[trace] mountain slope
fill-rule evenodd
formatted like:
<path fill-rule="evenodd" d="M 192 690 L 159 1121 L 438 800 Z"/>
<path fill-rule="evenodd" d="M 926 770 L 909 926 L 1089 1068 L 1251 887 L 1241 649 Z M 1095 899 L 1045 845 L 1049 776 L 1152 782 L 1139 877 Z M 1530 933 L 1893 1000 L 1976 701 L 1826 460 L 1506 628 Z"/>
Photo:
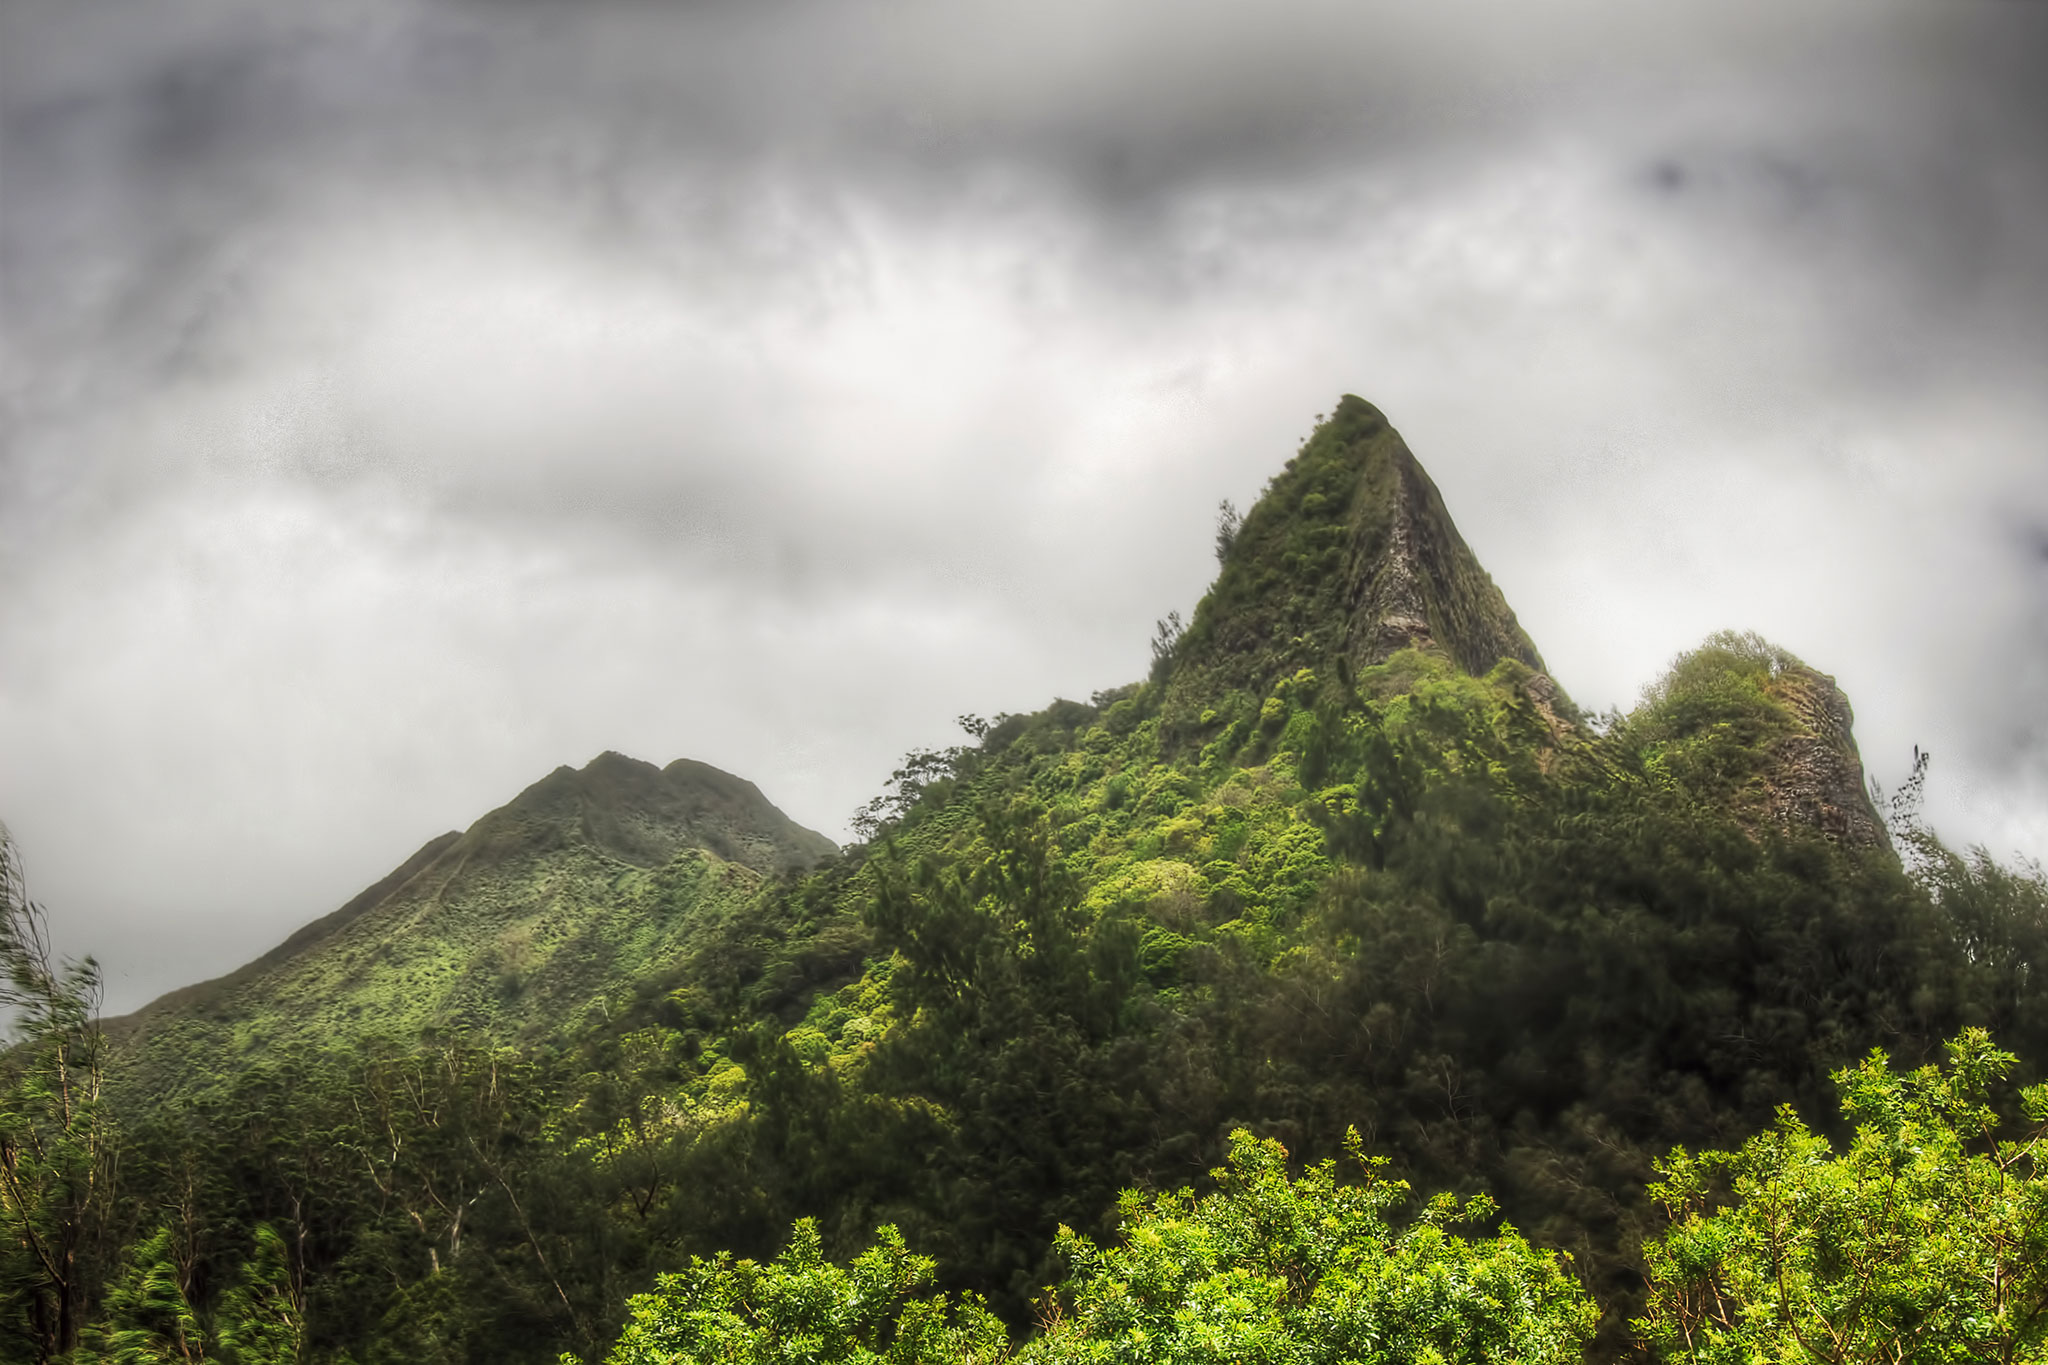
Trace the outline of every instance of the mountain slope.
<path fill-rule="evenodd" d="M 801 877 L 777 881 L 668 833 L 677 817 L 645 767 L 611 765 L 601 801 L 563 772 L 305 933 L 256 974 L 275 988 L 296 963 L 322 963 L 246 1019 L 183 1007 L 188 1067 L 214 1039 L 250 1059 L 291 1000 L 350 1037 L 332 1002 L 383 1003 L 348 975 L 414 932 L 458 938 L 481 981 L 522 983 L 515 1008 L 435 983 L 429 1022 L 481 1015 L 555 1032 L 523 1055 L 435 1036 L 416 1055 L 377 1050 L 228 1075 L 224 1102 L 160 1116 L 158 1149 L 198 1153 L 191 1163 L 129 1166 L 132 1198 L 214 1228 L 290 1219 L 304 1246 L 311 1361 L 601 1359 L 631 1296 L 696 1255 L 769 1256 L 809 1217 L 830 1256 L 847 1256 L 885 1222 L 1024 1331 L 1065 1271 L 1051 1240 L 1062 1223 L 1101 1239 L 1114 1230 L 1118 1190 L 1202 1186 L 1236 1126 L 1280 1139 L 1298 1161 L 1340 1156 L 1349 1133 L 1418 1191 L 1488 1192 L 1539 1246 L 1565 1249 L 1609 1312 L 1596 1360 L 1627 1356 L 1644 1239 L 1665 1225 L 1646 1188 L 1672 1145 L 1729 1146 L 1792 1106 L 1823 1128 L 1837 1114 L 1829 1074 L 1879 1046 L 1914 1065 L 1963 1024 L 1982 1024 L 2036 1066 L 2048 1057 L 2048 887 L 1948 852 L 1906 825 L 1921 873 L 1907 876 L 1864 792 L 1847 703 L 1829 678 L 1753 636 L 1719 635 L 1681 658 L 1630 714 L 1585 720 L 1564 700 L 1412 457 L 1366 404 L 1347 398 L 1254 507 L 1186 636 L 1151 679 L 971 729 L 972 743 L 911 757 L 877 807 L 877 837 Z M 550 898 L 604 907 L 601 952 L 552 951 L 530 975 L 508 971 L 494 934 L 544 923 Z M 178 1181 L 194 1165 L 219 1174 L 199 1195 Z M 540 984 L 563 963 L 574 990 Z"/>
<path fill-rule="evenodd" d="M 651 1006 L 623 1014 L 589 1045 L 644 1024 L 673 1043 L 659 1093 L 706 1125 L 668 1150 L 677 1171 L 668 1205 L 690 1251 L 767 1252 L 796 1215 L 818 1215 L 846 1250 L 878 1222 L 895 1222 L 955 1278 L 1017 1316 L 1061 1270 L 1046 1250 L 1057 1224 L 1107 1231 L 1117 1189 L 1200 1183 L 1239 1122 L 1279 1137 L 1303 1160 L 1338 1155 L 1350 1126 L 1420 1188 L 1489 1189 L 1545 1245 L 1566 1247 L 1613 1304 L 1606 1351 L 1625 1339 L 1636 1243 L 1657 1217 L 1643 1190 L 1671 1144 L 1725 1142 L 1767 1122 L 1780 1102 L 1831 1115 L 1830 1071 L 1880 1042 L 1917 1061 L 1963 1018 L 2024 1029 L 2026 986 L 1974 968 L 1940 907 L 1903 875 L 1864 792 L 1845 700 L 1826 676 L 1752 637 L 1718 637 L 1682 659 L 1632 714 L 1591 726 L 1564 699 L 1413 457 L 1369 405 L 1347 397 L 1251 511 L 1184 637 L 1152 680 L 1005 720 L 900 785 L 878 839 L 826 875 L 722 925 L 728 940 L 672 965 Z M 719 1186 L 726 1169 L 745 1169 L 744 1190 Z"/>
<path fill-rule="evenodd" d="M 751 783 L 704 764 L 682 759 L 664 768 L 608 752 L 581 769 L 559 768 L 462 832 L 439 835 L 375 885 L 234 973 L 168 994 L 106 1028 L 116 1044 L 116 1078 L 163 1097 L 194 1080 L 184 1068 L 211 1078 L 282 1043 L 338 1041 L 377 1032 L 408 1040 L 431 1028 L 470 1029 L 507 1039 L 546 1033 L 571 1021 L 609 986 L 674 951 L 696 926 L 753 896 L 765 882 L 831 854 L 831 841 L 788 820 Z"/>

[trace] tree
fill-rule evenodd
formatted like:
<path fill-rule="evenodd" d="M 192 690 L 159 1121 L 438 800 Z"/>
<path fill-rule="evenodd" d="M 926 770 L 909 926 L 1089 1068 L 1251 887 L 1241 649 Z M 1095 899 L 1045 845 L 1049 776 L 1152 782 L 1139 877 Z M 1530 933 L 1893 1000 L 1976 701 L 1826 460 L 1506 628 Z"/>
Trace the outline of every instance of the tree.
<path fill-rule="evenodd" d="M 303 1316 L 292 1283 L 284 1240 L 267 1224 L 257 1226 L 253 1250 L 209 1319 L 193 1303 L 190 1248 L 181 1248 L 176 1230 L 167 1224 L 131 1248 L 121 1269 L 109 1283 L 98 1319 L 86 1334 L 87 1341 L 70 1360 L 77 1365 L 297 1365 L 303 1350 Z"/>
<path fill-rule="evenodd" d="M 805 1218 L 795 1225 L 788 1248 L 766 1265 L 721 1254 L 711 1261 L 694 1259 L 686 1271 L 661 1277 L 658 1292 L 633 1299 L 631 1319 L 608 1365 L 710 1365 L 980 1365 L 1008 1355 L 1007 1335 L 1000 1321 L 971 1297 L 952 1307 L 944 1294 L 922 1299 L 914 1295 L 932 1280 L 934 1262 L 911 1253 L 895 1226 L 881 1227 L 875 1244 L 843 1268 L 824 1261 L 816 1222 Z"/>
<path fill-rule="evenodd" d="M 16 847 L 0 826 L 0 1013 L 9 1016 L 12 1045 L 0 1057 L 0 1307 L 0 1334 L 13 1339 L 38 1365 L 58 1358 L 78 1343 L 88 1289 L 98 1283 L 97 1255 L 106 1220 L 111 1172 L 110 1137 L 100 1100 L 103 1042 L 99 1027 L 100 973 L 92 958 L 62 963 L 51 952 L 45 913 L 26 894 Z"/>
<path fill-rule="evenodd" d="M 1232 501 L 1227 498 L 1219 501 L 1215 540 L 1215 552 L 1219 565 L 1226 564 L 1242 526 L 1242 517 Z"/>
<path fill-rule="evenodd" d="M 1763 1361 L 1869 1365 L 2011 1365 L 2048 1359 L 2048 1085 L 2020 1090 L 2018 1132 L 2002 1121 L 1992 1093 L 2016 1063 L 1980 1029 L 1968 1029 L 1948 1044 L 1949 1065 L 1898 1074 L 1880 1051 L 1835 1075 L 1844 1114 L 1856 1125 L 1854 1138 L 1839 1155 L 1787 1107 L 1773 1128 L 1733 1152 L 1671 1153 L 1651 1193 L 1668 1207 L 1674 1226 L 1645 1250 L 1653 1284 L 1648 1313 L 1636 1327 L 1670 1359 L 1718 1365 Z"/>
<path fill-rule="evenodd" d="M 1151 642 L 1152 662 L 1149 677 L 1154 682 L 1163 681 L 1171 670 L 1176 652 L 1185 633 L 1186 627 L 1178 611 L 1173 610 L 1156 622 L 1155 634 Z"/>
<path fill-rule="evenodd" d="M 1395 1362 L 1550 1365 L 1579 1361 L 1598 1314 L 1583 1288 L 1553 1254 L 1534 1249 L 1511 1228 L 1469 1241 L 1448 1231 L 1454 1223 L 1490 1219 L 1496 1211 L 1490 1199 L 1436 1196 L 1414 1223 L 1396 1231 L 1386 1216 L 1408 1199 L 1408 1185 L 1379 1175 L 1384 1159 L 1364 1159 L 1355 1132 L 1348 1146 L 1368 1177 L 1359 1184 L 1339 1184 L 1334 1162 L 1323 1162 L 1290 1181 L 1283 1146 L 1240 1129 L 1232 1134 L 1227 1168 L 1216 1171 L 1218 1192 L 1197 1201 L 1186 1191 L 1149 1197 L 1127 1191 L 1119 1245 L 1105 1249 L 1063 1228 L 1059 1242 L 1075 1269 L 1064 1295 L 1049 1306 L 1049 1330 L 1019 1357 L 1032 1365 L 1178 1365 L 1182 1362 L 1391 1365 Z"/>
<path fill-rule="evenodd" d="M 1289 1180 L 1284 1147 L 1238 1130 L 1216 1195 L 1125 1193 L 1121 1244 L 1105 1249 L 1063 1228 L 1059 1244 L 1075 1270 L 1069 1284 L 1044 1302 L 1043 1333 L 1015 1356 L 1020 1365 L 1134 1365 L 1241 1362 L 1251 1365 L 1407 1365 L 1564 1365 L 1578 1360 L 1598 1314 L 1582 1288 L 1553 1255 L 1536 1250 L 1511 1229 L 1472 1240 L 1452 1234 L 1449 1225 L 1493 1216 L 1489 1199 L 1433 1198 L 1417 1221 L 1396 1232 L 1385 1215 L 1407 1199 L 1407 1184 L 1387 1179 L 1351 1145 L 1369 1175 L 1364 1184 L 1340 1185 L 1331 1162 Z M 663 1279 L 657 1292 L 633 1300 L 633 1316 L 608 1365 L 690 1365 L 717 1360 L 752 1365 L 974 1364 L 1011 1358 L 1004 1327 L 977 1301 L 915 1296 L 932 1278 L 933 1262 L 911 1254 L 893 1226 L 845 1269 L 823 1261 L 816 1222 L 801 1220 L 786 1251 L 766 1266 L 721 1255 Z"/>
<path fill-rule="evenodd" d="M 217 1337 L 220 1354 L 233 1365 L 295 1365 L 300 1360 L 304 1343 L 303 1303 L 295 1286 L 285 1241 L 271 1224 L 258 1225 L 251 1256 L 234 1283 L 223 1296 L 217 1316 Z"/>
<path fill-rule="evenodd" d="M 107 1286 L 102 1312 L 75 1359 L 83 1365 L 201 1365 L 208 1360 L 203 1326 L 191 1301 L 190 1288 L 172 1228 L 166 1225 L 130 1249 L 123 1267 Z"/>
<path fill-rule="evenodd" d="M 958 777 L 974 752 L 966 746 L 954 746 L 943 750 L 913 749 L 905 757 L 901 766 L 892 773 L 884 793 L 871 799 L 855 812 L 850 823 L 857 837 L 866 843 L 875 840 L 883 831 L 902 821 L 934 787 Z M 959 719 L 969 734 L 979 738 L 987 733 L 988 723 L 970 715 Z"/>

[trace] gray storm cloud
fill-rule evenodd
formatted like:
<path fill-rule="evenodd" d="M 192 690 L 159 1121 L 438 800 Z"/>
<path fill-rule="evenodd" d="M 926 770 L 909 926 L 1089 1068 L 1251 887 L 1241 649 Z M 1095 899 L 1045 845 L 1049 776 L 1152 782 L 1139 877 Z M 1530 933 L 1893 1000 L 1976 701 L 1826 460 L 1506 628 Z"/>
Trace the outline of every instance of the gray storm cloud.
<path fill-rule="evenodd" d="M 1027 708 L 1138 676 L 1153 618 L 1201 593 L 1215 500 L 1248 501 L 1339 391 L 1358 390 L 1391 412 L 1570 691 L 1590 705 L 1626 704 L 1674 652 L 1728 624 L 1764 630 L 1844 681 L 1872 771 L 1895 780 L 1913 742 L 1934 749 L 1936 825 L 2004 852 L 2048 853 L 2048 243 L 2047 8 L 2031 3 L 1241 5 L 726 5 L 451 3 L 0 5 L 0 803 L 67 946 L 107 960 L 115 1008 L 240 962 L 552 767 L 605 750 L 706 759 L 750 776 L 797 818 L 835 835 L 907 746 L 945 741 L 953 714 Z"/>

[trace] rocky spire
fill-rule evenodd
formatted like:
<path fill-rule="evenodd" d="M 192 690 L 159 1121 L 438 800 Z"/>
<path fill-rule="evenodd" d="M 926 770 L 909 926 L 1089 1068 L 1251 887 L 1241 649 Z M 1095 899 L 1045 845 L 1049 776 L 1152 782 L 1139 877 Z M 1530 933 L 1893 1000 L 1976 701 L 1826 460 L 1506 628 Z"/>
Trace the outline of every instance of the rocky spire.
<path fill-rule="evenodd" d="M 1440 653 L 1470 674 L 1483 674 L 1507 658 L 1543 674 L 1543 659 L 1453 524 L 1438 490 L 1381 412 L 1358 397 L 1346 394 L 1247 514 L 1224 559 L 1223 569 L 1172 656 L 1167 709 L 1169 722 L 1237 691 L 1259 697 L 1279 678 L 1304 667 L 1356 671 L 1410 647 Z"/>
<path fill-rule="evenodd" d="M 1351 447 L 1362 468 L 1351 511 L 1349 552 L 1345 575 L 1350 600 L 1344 649 L 1354 667 L 1379 663 L 1402 648 L 1439 649 L 1470 674 L 1484 674 L 1503 658 L 1516 658 L 1538 672 L 1546 671 L 1542 659 L 1497 588 L 1459 534 L 1436 487 L 1398 435 L 1373 408 L 1349 396 L 1339 406 L 1338 422 L 1352 416 L 1345 408 L 1353 403 L 1370 417 L 1358 423 Z"/>
<path fill-rule="evenodd" d="M 1801 664 L 1783 670 L 1765 688 L 1793 723 L 1791 732 L 1772 743 L 1765 781 L 1771 819 L 1785 828 L 1809 826 L 1831 840 L 1855 847 L 1890 847 L 1890 838 L 1870 798 L 1860 753 L 1853 735 L 1853 713 L 1847 698 L 1832 678 Z"/>

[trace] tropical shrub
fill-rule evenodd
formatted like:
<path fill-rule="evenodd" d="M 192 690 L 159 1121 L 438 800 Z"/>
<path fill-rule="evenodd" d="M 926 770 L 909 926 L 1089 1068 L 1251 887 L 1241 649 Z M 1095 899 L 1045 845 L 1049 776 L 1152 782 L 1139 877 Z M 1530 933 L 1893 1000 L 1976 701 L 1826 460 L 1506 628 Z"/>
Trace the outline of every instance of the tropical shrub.
<path fill-rule="evenodd" d="M 1948 1044 L 1949 1065 L 1898 1073 L 1879 1051 L 1835 1076 L 1855 1136 L 1839 1154 L 1787 1107 L 1774 1127 L 1734 1152 L 1671 1153 L 1652 1192 L 1670 1210 L 1675 1226 L 1645 1249 L 1654 1291 L 1639 1328 L 1667 1359 L 1716 1365 L 1769 1361 L 1831 1362 L 1835 1365 L 2009 1365 L 2048 1359 L 2048 1085 L 2020 1090 L 2018 1123 L 2002 1121 L 1993 1093 L 2016 1061 L 1972 1028 Z"/>
<path fill-rule="evenodd" d="M 695 1259 L 685 1271 L 661 1277 L 657 1291 L 631 1300 L 631 1320 L 609 1358 L 610 1365 L 694 1365 L 716 1361 L 739 1365 L 974 1365 L 1008 1355 L 1007 1334 L 1002 1324 L 973 1297 L 951 1306 L 946 1295 L 915 1296 L 932 1279 L 933 1261 L 911 1253 L 893 1226 L 880 1228 L 876 1243 L 843 1268 L 824 1261 L 816 1222 L 807 1218 L 796 1223 L 789 1246 L 767 1265 L 721 1254 L 711 1260 Z"/>
<path fill-rule="evenodd" d="M 1533 1248 L 1511 1228 L 1469 1240 L 1450 1231 L 1454 1224 L 1487 1221 L 1497 1212 L 1490 1198 L 1437 1195 L 1414 1221 L 1397 1230 L 1387 1216 L 1408 1200 L 1408 1185 L 1379 1174 L 1385 1159 L 1363 1158 L 1355 1132 L 1347 1145 L 1367 1176 L 1360 1184 L 1339 1183 L 1336 1162 L 1322 1162 L 1290 1181 L 1283 1146 L 1240 1129 L 1233 1133 L 1227 1167 L 1214 1173 L 1219 1189 L 1198 1201 L 1188 1192 L 1150 1196 L 1126 1192 L 1119 1244 L 1103 1248 L 1065 1228 L 1058 1243 L 1074 1268 L 1073 1279 L 1051 1306 L 1049 1330 L 1021 1354 L 1034 1365 L 1208 1365 L 1319 1365 L 1323 1362 L 1537 1365 L 1579 1361 L 1598 1314 L 1582 1287 L 1556 1255 Z"/>
<path fill-rule="evenodd" d="M 1289 1180 L 1284 1147 L 1238 1129 L 1216 1193 L 1198 1200 L 1188 1191 L 1151 1196 L 1126 1191 L 1120 1241 L 1105 1248 L 1063 1227 L 1058 1244 L 1074 1273 L 1042 1302 L 1044 1331 L 1018 1354 L 1019 1365 L 1147 1365 L 1151 1362 L 1316 1365 L 1320 1362 L 1549 1365 L 1578 1360 L 1598 1314 L 1578 1282 L 1552 1254 L 1536 1250 L 1511 1229 L 1471 1240 L 1452 1233 L 1451 1225 L 1491 1218 L 1492 1201 L 1438 1196 L 1406 1227 L 1396 1232 L 1386 1215 L 1407 1201 L 1408 1186 L 1378 1173 L 1383 1161 L 1354 1153 L 1367 1179 L 1342 1185 L 1330 1161 Z M 912 1365 L 942 1361 L 966 1365 L 1009 1357 L 1003 1325 L 971 1298 L 950 1309 L 946 1296 L 912 1297 L 931 1279 L 932 1261 L 910 1254 L 892 1226 L 845 1269 L 823 1262 L 816 1223 L 804 1219 L 783 1254 L 767 1265 L 720 1256 L 663 1279 L 657 1293 L 640 1297 L 609 1365 L 688 1365 L 716 1360 L 761 1365 Z"/>

